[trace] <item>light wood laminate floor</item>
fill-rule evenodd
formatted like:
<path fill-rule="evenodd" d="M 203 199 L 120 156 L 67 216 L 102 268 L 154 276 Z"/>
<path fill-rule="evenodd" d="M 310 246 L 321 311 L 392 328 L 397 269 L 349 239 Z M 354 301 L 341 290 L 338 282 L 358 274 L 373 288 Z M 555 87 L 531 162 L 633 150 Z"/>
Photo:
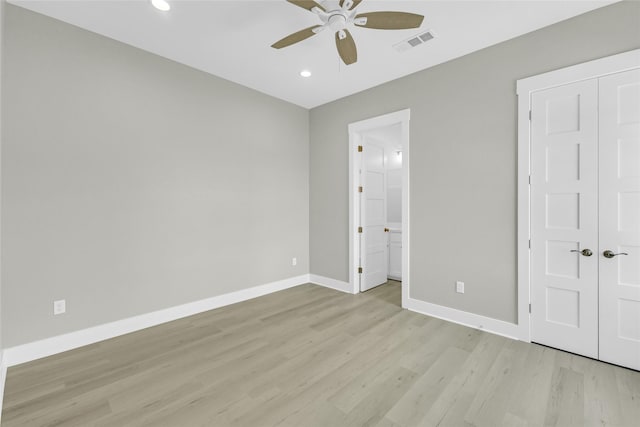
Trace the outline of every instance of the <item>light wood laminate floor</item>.
<path fill-rule="evenodd" d="M 8 369 L 2 419 L 2 426 L 263 426 L 526 426 L 638 426 L 640 418 L 640 373 L 534 344 L 522 343 L 400 309 L 400 285 L 394 281 L 361 295 L 350 295 L 313 285 L 305 285 L 155 327 Z"/>

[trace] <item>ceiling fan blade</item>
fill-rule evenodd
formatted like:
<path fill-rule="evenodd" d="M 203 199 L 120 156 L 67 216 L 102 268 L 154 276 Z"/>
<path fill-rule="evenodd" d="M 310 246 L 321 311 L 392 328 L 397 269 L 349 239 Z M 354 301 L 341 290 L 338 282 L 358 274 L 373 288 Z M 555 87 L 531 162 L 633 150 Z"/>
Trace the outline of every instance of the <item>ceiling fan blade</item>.
<path fill-rule="evenodd" d="M 321 25 L 316 25 L 291 34 L 271 45 L 272 48 L 279 49 L 286 47 L 304 40 L 316 34 L 313 30 L 317 28 L 322 27 Z"/>
<path fill-rule="evenodd" d="M 348 65 L 355 63 L 357 60 L 357 51 L 354 39 L 348 30 L 344 29 L 336 32 L 335 37 L 337 49 L 340 56 L 344 63 Z M 341 38 L 341 32 L 344 37 Z"/>
<path fill-rule="evenodd" d="M 355 25 L 366 28 L 390 30 L 402 29 L 419 28 L 424 20 L 424 16 L 416 14 L 403 12 L 381 11 L 383 12 L 373 12 L 358 14 L 355 18 Z M 366 18 L 366 23 L 362 24 L 358 23 L 358 18 Z"/>
<path fill-rule="evenodd" d="M 353 3 L 349 9 L 350 10 L 352 10 L 356 8 L 362 1 L 363 0 L 352 0 Z M 341 8 L 343 7 L 346 0 L 340 0 L 340 2 L 339 4 Z"/>
<path fill-rule="evenodd" d="M 323 12 L 327 12 L 326 11 L 323 6 L 312 0 L 287 0 L 288 2 L 300 7 L 301 7 L 310 11 L 315 7 L 316 7 L 323 11 Z"/>

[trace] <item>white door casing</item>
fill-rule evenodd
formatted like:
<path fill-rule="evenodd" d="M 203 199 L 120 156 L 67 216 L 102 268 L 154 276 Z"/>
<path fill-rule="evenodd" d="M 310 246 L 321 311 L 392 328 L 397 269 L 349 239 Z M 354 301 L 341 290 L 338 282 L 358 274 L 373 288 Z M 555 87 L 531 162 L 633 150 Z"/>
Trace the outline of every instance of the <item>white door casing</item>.
<path fill-rule="evenodd" d="M 598 93 L 596 80 L 589 80 L 540 91 L 532 94 L 531 142 L 531 340 L 591 357 L 598 358 L 598 216 L 597 195 L 598 191 L 597 170 L 598 140 L 597 113 Z M 585 256 L 579 251 L 592 250 L 592 256 Z"/>
<path fill-rule="evenodd" d="M 599 78 L 599 126 L 600 234 L 599 268 L 600 298 L 600 359 L 609 362 L 640 370 L 640 70 L 636 69 Z M 605 249 L 619 255 L 609 258 L 603 255 Z"/>
<path fill-rule="evenodd" d="M 517 276 L 518 298 L 518 311 L 517 334 L 520 340 L 531 342 L 532 319 L 531 312 L 532 276 L 531 241 L 531 189 L 530 185 L 531 163 L 531 98 L 535 92 L 549 88 L 606 76 L 640 68 L 640 48 L 629 51 L 589 61 L 518 80 L 516 92 L 518 96 L 518 189 L 517 204 L 518 208 L 517 239 L 517 255 L 518 261 Z"/>
<path fill-rule="evenodd" d="M 362 137 L 368 131 L 394 125 L 400 125 L 400 145 L 402 152 L 402 206 L 401 210 L 402 220 L 402 257 L 402 282 L 401 286 L 402 300 L 402 308 L 409 307 L 410 279 L 410 197 L 410 109 L 405 109 L 350 123 L 348 127 L 349 141 L 349 283 L 352 294 L 360 292 L 360 275 L 358 271 L 361 256 L 359 247 L 360 235 L 358 230 L 360 215 L 360 200 L 358 191 L 360 163 L 360 154 L 357 150 L 358 146 L 362 144 Z"/>
<path fill-rule="evenodd" d="M 386 202 L 386 178 L 385 151 L 383 146 L 366 136 L 363 139 L 363 147 L 360 177 L 362 190 L 360 194 L 360 212 L 362 232 L 360 238 L 360 248 L 362 273 L 360 283 L 360 290 L 365 291 L 385 283 L 387 279 L 388 255 L 387 237 L 385 232 L 387 207 Z"/>

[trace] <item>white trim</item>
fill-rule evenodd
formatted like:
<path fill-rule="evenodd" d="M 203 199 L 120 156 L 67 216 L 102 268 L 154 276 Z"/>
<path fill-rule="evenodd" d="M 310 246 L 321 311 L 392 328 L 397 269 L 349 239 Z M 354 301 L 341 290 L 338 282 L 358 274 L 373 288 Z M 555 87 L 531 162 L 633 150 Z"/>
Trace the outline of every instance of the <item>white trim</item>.
<path fill-rule="evenodd" d="M 518 211 L 517 240 L 518 290 L 518 336 L 521 341 L 531 342 L 529 305 L 530 299 L 530 253 L 529 249 L 530 229 L 530 195 L 529 188 L 530 162 L 530 126 L 529 115 L 531 94 L 537 91 L 553 87 L 599 77 L 640 67 L 640 48 L 631 51 L 595 60 L 520 80 L 517 81 L 518 106 Z"/>
<path fill-rule="evenodd" d="M 5 362 L 4 351 L 0 349 L 0 423 L 1 425 L 2 414 L 3 402 L 5 387 L 7 371 L 7 366 Z"/>
<path fill-rule="evenodd" d="M 402 300 L 402 307 L 406 308 L 406 303 L 408 299 L 410 282 L 409 267 L 409 238 L 410 224 L 409 217 L 410 205 L 409 170 L 410 164 L 409 139 L 410 108 L 368 119 L 348 124 L 349 140 L 349 283 L 354 294 L 360 293 L 359 280 L 357 270 L 359 265 L 360 251 L 358 243 L 357 220 L 360 214 L 356 188 L 359 182 L 356 164 L 357 158 L 357 146 L 361 144 L 361 133 L 373 129 L 397 124 L 401 124 L 401 143 L 403 156 L 402 167 L 402 179 L 403 183 L 402 200 Z"/>
<path fill-rule="evenodd" d="M 313 274 L 310 274 L 309 282 L 318 285 L 343 292 L 353 294 L 353 289 L 350 283 L 326 277 Z"/>
<path fill-rule="evenodd" d="M 542 90 L 553 87 L 604 76 L 610 74 L 621 72 L 639 67 L 640 61 L 640 49 L 635 49 L 630 51 L 602 58 L 522 79 L 517 81 L 517 94 L 527 96 L 532 92 Z"/>
<path fill-rule="evenodd" d="M 530 204 L 529 183 L 530 170 L 529 125 L 530 95 L 518 95 L 518 116 L 517 123 L 518 127 L 517 174 L 517 201 L 518 207 L 517 230 L 517 313 L 520 339 L 530 343 L 530 316 L 529 309 L 530 297 L 529 288 L 530 266 L 529 252 L 530 226 L 530 213 L 529 208 Z"/>
<path fill-rule="evenodd" d="M 402 147 L 403 152 L 402 165 L 402 222 L 401 226 L 402 238 L 402 248 L 401 252 L 402 262 L 401 301 L 401 307 L 407 307 L 410 294 L 410 220 L 410 157 L 410 110 L 408 109 L 403 111 L 401 131 Z"/>
<path fill-rule="evenodd" d="M 77 331 L 5 349 L 4 354 L 4 365 L 9 367 L 73 349 L 178 319 L 247 300 L 307 283 L 309 282 L 309 274 L 290 278 L 201 300 L 124 319 Z"/>
<path fill-rule="evenodd" d="M 408 299 L 406 308 L 412 311 L 447 321 L 509 338 L 518 340 L 518 325 L 496 319 L 475 314 L 419 300 L 411 298 Z"/>

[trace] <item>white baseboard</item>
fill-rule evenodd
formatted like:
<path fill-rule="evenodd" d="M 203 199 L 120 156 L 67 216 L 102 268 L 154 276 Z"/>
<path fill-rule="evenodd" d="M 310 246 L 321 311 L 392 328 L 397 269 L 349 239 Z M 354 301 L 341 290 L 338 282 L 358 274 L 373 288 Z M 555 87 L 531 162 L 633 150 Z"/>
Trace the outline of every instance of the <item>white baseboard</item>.
<path fill-rule="evenodd" d="M 0 349 L 0 422 L 1 424 L 2 415 L 3 399 L 4 395 L 5 385 L 7 370 L 7 366 L 5 362 L 4 351 Z"/>
<path fill-rule="evenodd" d="M 309 281 L 314 284 L 326 287 L 347 293 L 354 294 L 353 289 L 351 285 L 347 282 L 342 281 L 313 274 L 309 274 Z"/>
<path fill-rule="evenodd" d="M 500 320 L 479 315 L 411 298 L 408 298 L 407 309 L 419 313 L 484 331 L 512 339 L 517 340 L 520 335 L 518 325 Z"/>
<path fill-rule="evenodd" d="M 3 360 L 3 366 L 9 367 L 73 349 L 178 319 L 247 300 L 300 285 L 309 283 L 309 274 L 295 277 L 213 297 L 132 317 L 85 329 L 5 349 Z"/>

